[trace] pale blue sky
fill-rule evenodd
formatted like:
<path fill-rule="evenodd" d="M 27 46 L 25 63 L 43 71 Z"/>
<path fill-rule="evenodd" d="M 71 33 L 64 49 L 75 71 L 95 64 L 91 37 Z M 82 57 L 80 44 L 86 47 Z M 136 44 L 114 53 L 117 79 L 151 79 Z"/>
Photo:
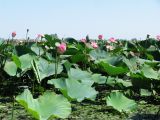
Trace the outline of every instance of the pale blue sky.
<path fill-rule="evenodd" d="M 105 38 L 115 37 L 116 38 L 125 38 L 129 39 L 134 38 L 145 38 L 147 34 L 151 34 L 153 38 L 158 34 L 160 34 L 160 0 L 0 0 L 0 37 L 7 38 L 12 31 L 17 31 L 17 38 L 25 38 L 26 28 L 30 29 L 30 37 L 33 38 L 38 34 L 42 34 L 46 33 L 50 34 L 53 33 L 57 33 L 59 37 L 73 37 L 77 39 L 85 37 L 88 33 L 91 38 L 97 38 L 98 34 L 103 34 Z"/>

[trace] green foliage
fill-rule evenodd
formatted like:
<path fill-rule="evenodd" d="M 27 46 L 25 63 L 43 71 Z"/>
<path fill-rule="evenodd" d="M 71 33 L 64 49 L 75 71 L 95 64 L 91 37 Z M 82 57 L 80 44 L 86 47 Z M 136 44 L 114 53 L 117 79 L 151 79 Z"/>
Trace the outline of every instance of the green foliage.
<path fill-rule="evenodd" d="M 70 101 L 76 101 L 80 102 L 87 99 L 94 100 L 100 96 L 99 92 L 105 93 L 109 91 L 116 90 L 118 91 L 109 93 L 106 99 L 107 105 L 112 107 L 120 112 L 128 112 L 136 107 L 135 101 L 128 99 L 123 93 L 130 91 L 134 92 L 130 96 L 134 98 L 134 95 L 143 96 L 147 97 L 159 94 L 160 66 L 160 42 L 152 39 L 148 39 L 144 41 L 133 40 L 129 41 L 122 40 L 115 43 L 110 43 L 104 40 L 100 40 L 96 41 L 99 47 L 95 49 L 92 47 L 90 42 L 84 43 L 76 41 L 74 38 L 69 38 L 61 40 L 56 35 L 46 35 L 43 37 L 44 41 L 27 43 L 13 44 L 11 42 L 3 43 L 5 42 L 0 43 L 0 60 L 1 72 L 0 76 L 2 80 L 2 85 L 5 79 L 5 84 L 7 84 L 9 80 L 18 85 L 26 85 L 33 90 L 33 95 L 27 90 L 17 97 L 17 101 L 22 105 L 37 119 L 61 118 L 65 118 L 69 115 L 71 110 L 70 105 L 66 98 Z M 52 90 L 64 95 L 57 95 L 54 93 L 48 92 L 36 99 L 33 98 L 35 89 L 38 91 L 50 89 L 51 86 L 47 84 L 53 85 Z M 63 54 L 57 54 L 57 44 L 62 43 L 63 41 L 67 46 L 66 52 Z M 107 49 L 105 44 L 113 46 L 114 50 Z M 16 77 L 20 78 L 16 80 L 22 80 L 21 83 L 17 83 L 14 81 Z M 6 77 L 4 70 L 9 75 Z"/>
<path fill-rule="evenodd" d="M 68 70 L 68 77 L 74 80 L 78 80 L 82 83 L 89 86 L 92 86 L 94 82 L 92 76 L 92 74 L 86 71 L 81 71 L 83 70 L 71 68 L 69 72 Z"/>
<path fill-rule="evenodd" d="M 118 86 L 122 86 L 126 88 L 127 87 L 131 87 L 132 85 L 131 81 L 129 80 L 125 80 L 118 78 L 110 77 L 110 75 L 107 79 L 106 84 L 112 86 L 113 87 L 117 85 Z"/>
<path fill-rule="evenodd" d="M 142 70 L 143 75 L 147 78 L 159 80 L 160 78 L 158 76 L 158 72 L 152 69 L 152 67 L 150 67 L 150 66 L 145 64 L 142 69 L 141 72 Z"/>
<path fill-rule="evenodd" d="M 51 92 L 45 92 L 43 95 L 36 99 L 34 99 L 32 95 L 28 89 L 26 89 L 22 94 L 16 97 L 16 99 L 19 103 L 20 104 L 25 107 L 26 110 L 35 118 L 41 120 L 46 120 L 50 118 L 54 119 L 57 118 L 64 118 L 68 117 L 68 116 L 71 112 L 71 104 L 67 101 L 66 97 L 65 99 L 62 95 L 56 95 L 55 93 Z"/>
<path fill-rule="evenodd" d="M 32 64 L 33 69 L 36 75 L 36 77 L 39 83 L 43 80 L 41 79 L 43 79 L 50 76 L 55 74 L 55 63 L 48 62 L 48 61 L 42 58 L 37 58 L 39 59 L 34 60 Z M 61 65 L 62 64 L 58 64 L 57 74 L 60 74 L 61 73 L 63 69 Z"/>
<path fill-rule="evenodd" d="M 36 43 L 31 46 L 31 50 L 37 55 L 41 55 L 44 54 L 44 49 L 43 51 L 42 47 L 38 46 Z"/>
<path fill-rule="evenodd" d="M 146 89 L 141 89 L 140 91 L 140 95 L 143 96 L 151 96 L 152 94 L 152 92 Z"/>
<path fill-rule="evenodd" d="M 90 56 L 91 56 L 93 60 L 105 59 L 106 58 L 110 56 L 105 52 L 107 51 L 96 49 L 98 50 L 93 50 L 90 52 Z"/>
<path fill-rule="evenodd" d="M 55 43 L 58 42 L 60 42 L 60 38 L 59 40 L 58 37 L 55 35 L 50 35 L 46 34 L 45 37 L 45 38 L 47 41 L 47 43 L 45 43 L 49 46 L 52 46 L 54 48 L 55 47 Z"/>
<path fill-rule="evenodd" d="M 0 108 L 4 108 L 5 106 L 0 105 Z"/>
<path fill-rule="evenodd" d="M 4 68 L 5 73 L 6 72 L 11 76 L 15 76 L 17 72 L 17 67 L 15 63 L 11 61 L 6 61 Z"/>
<path fill-rule="evenodd" d="M 111 106 L 115 109 L 120 112 L 128 112 L 136 108 L 136 104 L 137 105 L 135 101 L 133 100 L 131 100 L 124 96 L 122 92 L 115 91 L 117 92 L 111 92 L 109 96 L 107 96 L 106 101 L 108 106 Z"/>
<path fill-rule="evenodd" d="M 22 71 L 26 71 L 30 69 L 31 69 L 32 66 L 31 63 L 36 57 L 36 56 L 28 54 L 25 54 L 21 56 L 20 55 L 19 59 L 21 63 L 21 69 Z"/>
<path fill-rule="evenodd" d="M 14 62 L 18 68 L 21 68 L 21 62 L 18 56 L 17 55 L 13 55 L 12 58 Z"/>
<path fill-rule="evenodd" d="M 34 58 L 35 60 L 35 56 L 33 56 L 29 54 L 24 54 L 26 55 L 23 55 L 19 57 L 15 55 L 12 56 L 13 61 L 8 61 L 10 60 L 6 61 L 4 68 L 4 71 L 7 72 L 10 76 L 14 76 L 18 75 L 19 72 L 17 70 L 18 68 L 22 70 L 20 71 L 24 73 L 28 70 L 31 69 L 31 63 L 33 60 Z"/>
<path fill-rule="evenodd" d="M 101 84 L 105 84 L 106 82 L 107 77 L 103 76 L 100 74 L 93 74 L 92 76 L 92 80 L 96 83 Z"/>
<path fill-rule="evenodd" d="M 63 94 L 65 96 L 69 99 L 72 100 L 78 100 L 76 101 L 80 102 L 85 99 L 95 100 L 96 96 L 98 92 L 96 91 L 95 90 L 95 89 L 90 86 L 89 86 L 86 84 L 82 83 L 75 79 L 69 78 L 67 79 L 53 79 L 48 81 L 48 84 L 53 84 L 56 88 L 60 89 L 60 90 Z"/>
<path fill-rule="evenodd" d="M 124 66 L 125 67 L 117 67 L 110 64 L 106 62 L 105 62 L 102 61 L 98 63 L 98 65 L 99 65 L 101 70 L 112 76 L 119 75 L 120 74 L 124 74 L 128 72 L 128 68 Z"/>

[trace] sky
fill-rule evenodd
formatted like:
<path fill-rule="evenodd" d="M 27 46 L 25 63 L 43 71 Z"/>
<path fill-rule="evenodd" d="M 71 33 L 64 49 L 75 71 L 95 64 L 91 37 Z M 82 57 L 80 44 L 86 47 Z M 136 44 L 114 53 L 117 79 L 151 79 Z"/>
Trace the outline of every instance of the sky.
<path fill-rule="evenodd" d="M 96 39 L 99 34 L 103 35 L 105 39 L 112 37 L 124 39 L 130 39 L 134 38 L 141 39 L 145 39 L 147 34 L 151 34 L 151 37 L 155 37 L 156 35 L 160 34 L 160 0 L 0 0 L 0 38 L 8 38 L 11 36 L 11 32 L 16 31 L 17 33 L 16 38 L 20 39 L 25 37 L 26 29 L 30 29 L 29 34 L 30 38 L 35 38 L 39 34 L 53 34 L 57 33 L 60 38 L 72 37 L 76 39 L 84 38 L 88 34 L 92 38 Z"/>

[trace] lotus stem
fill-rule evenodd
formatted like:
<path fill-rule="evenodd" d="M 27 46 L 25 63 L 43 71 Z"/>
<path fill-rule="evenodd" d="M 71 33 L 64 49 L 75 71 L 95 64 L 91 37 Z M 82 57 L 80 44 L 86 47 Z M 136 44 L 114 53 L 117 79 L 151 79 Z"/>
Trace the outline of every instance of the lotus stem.
<path fill-rule="evenodd" d="M 13 100 L 12 107 L 12 113 L 11 120 L 14 120 L 14 113 L 15 101 L 15 96 L 13 96 Z"/>
<path fill-rule="evenodd" d="M 84 52 L 85 56 L 85 60 L 87 60 L 86 49 L 86 44 L 85 46 L 85 51 Z M 86 71 L 87 68 L 86 61 L 84 61 L 84 68 Z"/>
<path fill-rule="evenodd" d="M 55 62 L 55 80 L 57 78 L 57 74 L 58 64 L 58 56 L 56 51 Z"/>

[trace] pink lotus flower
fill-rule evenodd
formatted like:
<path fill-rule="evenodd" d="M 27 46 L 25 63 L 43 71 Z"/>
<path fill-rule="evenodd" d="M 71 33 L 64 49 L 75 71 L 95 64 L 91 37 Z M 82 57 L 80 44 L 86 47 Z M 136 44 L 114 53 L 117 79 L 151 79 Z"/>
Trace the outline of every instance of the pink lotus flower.
<path fill-rule="evenodd" d="M 64 43 L 62 43 L 58 45 L 57 48 L 57 52 L 61 54 L 63 54 L 66 50 L 66 44 Z"/>
<path fill-rule="evenodd" d="M 80 40 L 81 42 L 86 43 L 86 38 L 85 40 L 84 38 Z"/>
<path fill-rule="evenodd" d="M 159 42 L 160 40 L 160 35 L 157 35 L 156 37 Z"/>
<path fill-rule="evenodd" d="M 106 45 L 106 48 L 109 50 L 113 50 L 114 48 L 114 47 L 110 45 Z"/>
<path fill-rule="evenodd" d="M 98 39 L 101 40 L 103 39 L 103 35 L 98 35 Z"/>
<path fill-rule="evenodd" d="M 43 36 L 40 34 L 37 35 L 38 39 L 39 38 Z"/>
<path fill-rule="evenodd" d="M 108 40 L 112 43 L 117 43 L 116 39 L 112 37 Z"/>
<path fill-rule="evenodd" d="M 45 36 L 41 34 L 37 34 L 37 37 L 38 39 L 43 37 Z"/>
<path fill-rule="evenodd" d="M 98 46 L 96 42 L 91 42 L 91 46 L 94 48 L 98 48 Z"/>
<path fill-rule="evenodd" d="M 13 39 L 16 35 L 16 32 L 12 32 L 12 37 Z"/>

